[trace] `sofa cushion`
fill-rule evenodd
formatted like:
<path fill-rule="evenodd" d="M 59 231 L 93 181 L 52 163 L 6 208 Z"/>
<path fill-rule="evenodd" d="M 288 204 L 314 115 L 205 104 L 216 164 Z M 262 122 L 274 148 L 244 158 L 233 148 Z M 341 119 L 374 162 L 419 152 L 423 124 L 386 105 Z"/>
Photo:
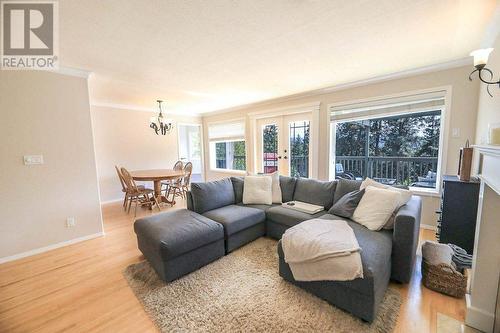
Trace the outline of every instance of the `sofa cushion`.
<path fill-rule="evenodd" d="M 260 209 L 236 205 L 229 205 L 227 206 L 208 211 L 202 215 L 206 217 L 222 224 L 224 228 L 224 233 L 226 237 L 265 221 L 266 217 L 266 212 Z"/>
<path fill-rule="evenodd" d="M 236 203 L 235 202 L 235 196 L 232 183 L 229 177 L 221 180 L 199 183 L 191 183 L 191 189 L 192 199 L 194 211 L 201 214 L 207 211 Z"/>
<path fill-rule="evenodd" d="M 337 183 L 336 181 L 323 181 L 305 178 L 298 178 L 297 181 L 293 198 L 293 200 L 305 202 L 317 205 L 322 206 L 327 210 L 332 206 L 334 194 Z"/>
<path fill-rule="evenodd" d="M 155 247 L 155 251 L 159 251 L 163 260 L 170 259 L 221 239 L 224 237 L 222 226 L 218 223 L 194 212 L 184 209 L 161 213 L 136 220 L 134 224 L 134 230 L 138 237 L 147 242 L 148 246 Z"/>
<path fill-rule="evenodd" d="M 243 195 L 244 181 L 244 177 L 232 177 L 230 178 L 233 185 L 233 187 L 235 198 L 235 203 L 241 203 L 242 201 Z"/>
<path fill-rule="evenodd" d="M 329 210 L 328 213 L 347 218 L 351 218 L 360 201 L 364 194 L 365 190 L 359 190 L 353 191 L 348 193 L 342 197 L 336 202 L 333 205 Z"/>
<path fill-rule="evenodd" d="M 339 179 L 338 182 L 334 195 L 334 200 L 333 202 L 335 203 L 346 194 L 353 191 L 358 190 L 359 190 L 362 182 L 363 181 L 357 180 Z"/>
<path fill-rule="evenodd" d="M 257 204 L 252 204 L 246 205 L 241 202 L 236 204 L 239 206 L 241 206 L 246 207 L 259 209 L 265 211 L 273 207 L 280 206 L 282 205 L 278 204 L 267 205 Z"/>
<path fill-rule="evenodd" d="M 293 200 L 293 197 L 297 180 L 297 178 L 285 176 L 279 176 L 280 184 L 282 195 L 282 202 L 288 202 Z"/>
<path fill-rule="evenodd" d="M 326 211 L 322 211 L 313 215 L 298 211 L 288 208 L 282 207 L 281 205 L 279 206 L 271 207 L 266 211 L 267 219 L 277 223 L 291 227 L 303 221 L 311 219 L 320 217 L 326 213 Z"/>
<path fill-rule="evenodd" d="M 272 177 L 268 176 L 247 176 L 244 178 L 243 201 L 244 204 L 263 204 L 270 205 L 273 203 L 272 186 Z"/>

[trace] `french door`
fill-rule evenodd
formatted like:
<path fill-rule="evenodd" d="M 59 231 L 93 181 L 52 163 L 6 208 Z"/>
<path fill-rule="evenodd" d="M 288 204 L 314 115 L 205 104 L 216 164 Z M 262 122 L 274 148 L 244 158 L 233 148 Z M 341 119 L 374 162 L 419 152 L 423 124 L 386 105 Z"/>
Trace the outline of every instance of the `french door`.
<path fill-rule="evenodd" d="M 310 151 L 310 132 L 311 112 L 289 115 L 265 118 L 257 120 L 257 166 L 259 172 L 270 173 L 277 171 L 282 175 L 301 177 L 309 177 L 311 163 L 309 151 Z"/>

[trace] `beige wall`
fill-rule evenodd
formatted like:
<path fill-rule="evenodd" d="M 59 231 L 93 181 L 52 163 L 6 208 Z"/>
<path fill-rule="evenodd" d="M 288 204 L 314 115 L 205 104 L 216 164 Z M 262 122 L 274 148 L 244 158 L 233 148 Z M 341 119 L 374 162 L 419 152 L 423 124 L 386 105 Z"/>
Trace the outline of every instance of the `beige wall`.
<path fill-rule="evenodd" d="M 460 138 L 447 137 L 445 146 L 446 162 L 443 168 L 444 173 L 453 174 L 457 172 L 459 148 L 464 145 L 467 138 L 473 141 L 475 137 L 478 96 L 478 81 L 469 82 L 468 76 L 472 69 L 472 65 L 433 72 L 413 76 L 360 86 L 318 95 L 296 99 L 256 104 L 247 108 L 240 108 L 232 112 L 209 115 L 202 118 L 205 126 L 209 122 L 232 118 L 247 117 L 247 131 L 249 122 L 247 116 L 249 112 L 255 112 L 297 105 L 317 101 L 321 102 L 320 115 L 318 149 L 320 153 L 318 161 L 319 167 L 318 174 L 320 179 L 328 179 L 329 173 L 328 167 L 329 159 L 329 125 L 327 109 L 328 104 L 351 101 L 438 87 L 450 86 L 452 90 L 451 109 L 448 113 L 449 121 L 449 128 L 460 128 Z M 424 197 L 423 224 L 434 225 L 436 217 L 434 211 L 438 208 L 439 200 L 435 197 Z M 206 175 L 207 179 L 213 179 L 227 176 L 230 174 L 212 171 L 207 168 Z M 207 140 L 205 139 L 205 151 L 206 165 L 209 166 L 208 157 Z M 247 132 L 247 140 L 251 146 L 251 135 Z M 248 157 L 250 164 L 253 157 Z"/>
<path fill-rule="evenodd" d="M 171 168 L 178 159 L 178 134 L 176 125 L 171 133 L 164 136 L 155 134 L 149 126 L 149 119 L 153 114 L 148 112 L 92 106 L 91 110 L 95 141 L 97 166 L 101 198 L 102 202 L 117 200 L 123 198 L 121 187 L 114 168 L 115 165 L 123 166 L 130 170 L 164 168 Z M 169 115 L 176 123 L 201 123 L 201 118 L 174 116 Z M 146 184 L 151 188 L 153 184 Z"/>
<path fill-rule="evenodd" d="M 500 123 L 500 88 L 496 85 L 490 85 L 490 91 L 494 97 L 489 96 L 486 90 L 486 85 L 481 83 L 479 98 L 476 133 L 476 143 L 481 144 L 487 143 L 488 131 L 488 124 L 493 123 Z M 493 46 L 495 49 L 490 55 L 487 67 L 493 71 L 495 80 L 498 80 L 500 73 L 500 35 Z M 477 76 L 473 76 L 475 80 L 478 81 Z M 485 77 L 488 78 L 488 74 L 486 73 Z"/>
<path fill-rule="evenodd" d="M 0 71 L 0 136 L 2 144 L 0 148 L 0 199 L 3 217 L 0 221 L 0 259 L 62 242 L 102 232 L 102 227 L 90 114 L 87 79 L 39 71 Z M 28 166 L 23 165 L 23 155 L 36 155 L 43 155 L 44 164 Z M 66 217 L 76 217 L 76 226 L 71 228 L 66 227 Z"/>

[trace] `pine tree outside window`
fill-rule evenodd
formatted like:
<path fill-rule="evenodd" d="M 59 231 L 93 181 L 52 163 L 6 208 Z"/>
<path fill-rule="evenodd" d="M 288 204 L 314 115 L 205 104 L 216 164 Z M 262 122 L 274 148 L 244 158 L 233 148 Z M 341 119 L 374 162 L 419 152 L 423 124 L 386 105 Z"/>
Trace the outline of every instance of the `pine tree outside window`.
<path fill-rule="evenodd" d="M 330 107 L 332 118 L 332 153 L 331 166 L 335 171 L 335 178 L 362 179 L 369 177 L 385 184 L 406 186 L 424 191 L 430 190 L 434 191 L 439 188 L 440 169 L 440 154 L 442 150 L 443 114 L 445 100 L 443 96 L 432 95 L 425 98 L 421 96 L 391 101 L 384 100 L 370 106 L 368 102 L 362 105 L 351 105 L 340 108 Z"/>

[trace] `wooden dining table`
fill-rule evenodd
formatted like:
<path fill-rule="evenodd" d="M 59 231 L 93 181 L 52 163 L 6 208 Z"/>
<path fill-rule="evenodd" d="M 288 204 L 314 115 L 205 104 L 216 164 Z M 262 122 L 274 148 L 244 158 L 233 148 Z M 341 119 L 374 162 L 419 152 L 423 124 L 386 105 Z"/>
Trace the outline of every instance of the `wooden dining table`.
<path fill-rule="evenodd" d="M 176 180 L 181 178 L 185 176 L 185 172 L 183 170 L 163 169 L 152 169 L 150 170 L 139 170 L 131 171 L 130 173 L 132 177 L 135 181 L 152 181 L 154 184 L 154 192 L 157 199 L 159 203 L 164 202 L 173 205 L 175 204 L 175 199 L 173 196 L 171 201 L 165 196 L 161 192 L 161 182 L 167 180 Z"/>

